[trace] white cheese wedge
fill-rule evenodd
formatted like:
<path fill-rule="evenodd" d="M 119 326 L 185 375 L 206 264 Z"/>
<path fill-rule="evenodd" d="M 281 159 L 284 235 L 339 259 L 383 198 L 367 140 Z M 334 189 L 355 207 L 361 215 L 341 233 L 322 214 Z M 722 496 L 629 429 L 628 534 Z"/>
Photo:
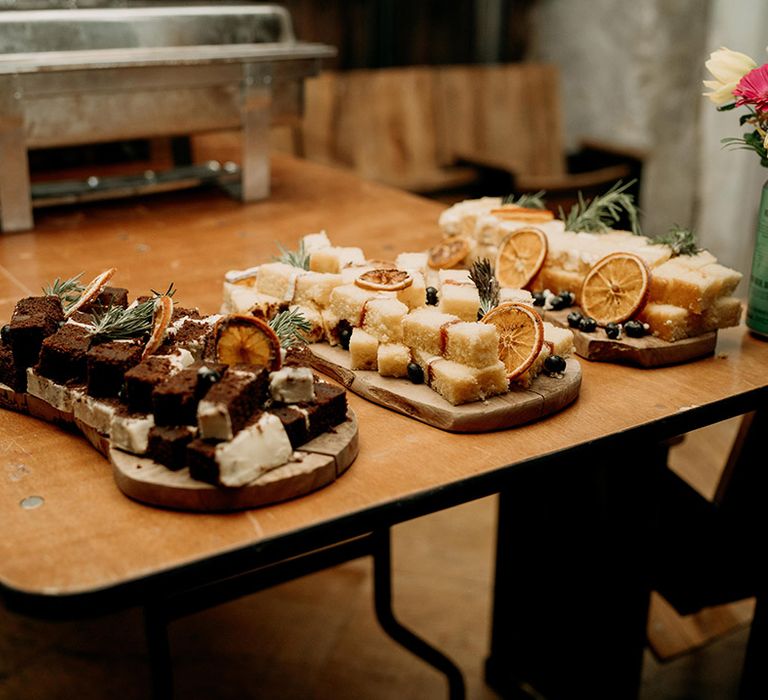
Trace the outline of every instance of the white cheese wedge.
<path fill-rule="evenodd" d="M 289 404 L 314 401 L 315 397 L 314 386 L 314 376 L 311 369 L 306 367 L 285 367 L 277 371 L 271 373 L 269 377 L 269 387 L 271 396 L 273 400 Z"/>
<path fill-rule="evenodd" d="M 242 486 L 257 478 L 268 470 L 286 463 L 291 457 L 293 452 L 289 439 L 279 418 L 265 412 L 256 423 L 240 431 L 231 441 L 221 443 L 216 446 L 215 455 L 219 470 L 219 479 L 224 486 L 233 487 Z"/>

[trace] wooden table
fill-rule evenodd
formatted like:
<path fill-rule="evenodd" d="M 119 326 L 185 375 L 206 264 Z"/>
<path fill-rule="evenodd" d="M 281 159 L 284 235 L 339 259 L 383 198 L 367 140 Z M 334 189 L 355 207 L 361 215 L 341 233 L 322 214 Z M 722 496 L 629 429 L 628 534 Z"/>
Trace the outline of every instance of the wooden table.
<path fill-rule="evenodd" d="M 520 498 L 519 479 L 544 478 L 537 496 L 560 503 L 564 491 L 577 487 L 592 490 L 595 469 L 621 482 L 616 493 L 632 494 L 610 517 L 609 537 L 600 545 L 614 551 L 616 541 L 622 541 L 622 561 L 636 570 L 638 541 L 625 535 L 637 531 L 639 494 L 650 493 L 642 465 L 657 441 L 765 405 L 768 389 L 768 347 L 739 328 L 722 332 L 715 356 L 683 366 L 647 370 L 583 362 L 582 395 L 570 409 L 531 425 L 490 434 L 462 435 L 445 433 L 349 395 L 360 422 L 360 456 L 347 474 L 332 486 L 298 500 L 257 510 L 225 515 L 184 514 L 147 507 L 124 498 L 114 486 L 108 463 L 82 439 L 22 415 L 0 410 L 0 509 L 4 534 L 0 541 L 0 591 L 10 607 L 32 614 L 61 616 L 142 603 L 181 584 L 191 585 L 360 535 L 499 491 L 529 519 L 524 533 L 516 516 L 500 528 L 500 547 L 519 547 L 511 561 L 528 573 L 520 577 L 500 566 L 496 602 L 510 599 L 503 587 L 531 577 L 524 558 L 526 534 L 541 530 L 531 499 Z M 114 281 L 136 294 L 176 284 L 179 301 L 210 313 L 219 309 L 223 272 L 260 263 L 276 253 L 276 241 L 293 247 L 301 235 L 324 228 L 336 245 L 361 245 L 371 257 L 390 258 L 402 250 L 421 250 L 437 241 L 439 204 L 357 179 L 350 174 L 284 157 L 274 157 L 273 196 L 266 202 L 242 205 L 217 192 L 193 192 L 45 212 L 34 232 L 0 236 L 0 320 L 9 319 L 16 299 L 37 292 L 44 283 L 85 270 L 86 279 L 109 266 L 119 267 Z M 489 673 L 499 682 L 499 663 L 516 642 L 502 634 L 504 616 L 516 612 L 507 605 L 496 617 Z M 636 637 L 644 586 L 628 611 Z M 604 628 L 595 623 L 594 639 L 624 618 L 610 611 Z M 628 585 L 638 588 L 633 572 L 616 580 L 612 596 Z M 42 496 L 45 505 L 29 511 L 18 506 L 24 498 Z M 572 570 L 567 573 L 587 583 L 601 574 Z M 569 542 L 584 524 L 575 516 L 564 542 Z M 607 640 L 598 653 L 611 655 L 616 645 Z M 627 668 L 640 665 L 635 652 Z"/>

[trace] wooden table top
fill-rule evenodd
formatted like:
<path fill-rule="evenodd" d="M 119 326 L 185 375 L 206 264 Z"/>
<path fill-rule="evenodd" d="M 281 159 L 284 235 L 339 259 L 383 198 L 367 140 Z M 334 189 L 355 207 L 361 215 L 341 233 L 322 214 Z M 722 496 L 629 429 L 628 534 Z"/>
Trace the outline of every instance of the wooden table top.
<path fill-rule="evenodd" d="M 0 409 L 0 509 L 3 535 L 0 539 L 0 593 L 38 602 L 100 591 L 125 590 L 172 578 L 173 571 L 201 571 L 208 565 L 220 568 L 240 555 L 255 564 L 279 543 L 352 535 L 498 491 L 511 464 L 545 468 L 545 461 L 568 450 L 637 437 L 644 439 L 667 437 L 753 408 L 768 397 L 768 346 L 739 328 L 721 333 L 716 356 L 685 365 L 649 370 L 583 361 L 583 387 L 579 400 L 563 412 L 530 425 L 495 433 L 472 435 L 448 434 L 350 395 L 349 400 L 360 420 L 360 455 L 347 474 L 328 488 L 294 501 L 242 513 L 201 515 L 165 511 L 129 501 L 114 485 L 109 464 L 81 438 L 31 418 Z M 360 245 L 372 257 L 390 257 L 402 250 L 421 250 L 437 241 L 439 204 L 357 179 L 353 175 L 284 157 L 273 158 L 273 196 L 266 202 L 243 205 L 217 192 L 190 192 L 37 213 L 36 231 L 0 236 L 0 322 L 9 319 L 17 298 L 37 292 L 44 283 L 85 270 L 85 279 L 108 267 L 118 267 L 114 283 L 128 287 L 133 295 L 176 283 L 179 301 L 214 313 L 220 305 L 222 276 L 226 270 L 260 264 L 276 252 L 276 240 L 290 247 L 305 233 L 325 229 L 337 245 Z M 19 507 L 22 500 L 32 495 L 44 498 L 44 505 L 30 511 Z"/>

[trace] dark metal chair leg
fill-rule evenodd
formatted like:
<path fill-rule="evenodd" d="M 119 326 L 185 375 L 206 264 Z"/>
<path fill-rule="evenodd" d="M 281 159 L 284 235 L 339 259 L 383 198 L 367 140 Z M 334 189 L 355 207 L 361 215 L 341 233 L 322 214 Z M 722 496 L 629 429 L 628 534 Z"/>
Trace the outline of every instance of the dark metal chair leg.
<path fill-rule="evenodd" d="M 758 595 L 756 607 L 751 627 L 739 690 L 739 700 L 755 700 L 759 698 L 765 698 L 768 690 L 768 681 L 766 681 L 765 660 L 768 656 L 768 601 L 763 595 Z"/>
<path fill-rule="evenodd" d="M 172 663 L 168 637 L 167 620 L 165 616 L 157 607 L 147 604 L 144 609 L 144 619 L 149 658 L 151 681 L 151 694 L 152 700 L 170 700 L 173 695 L 173 686 Z"/>
<path fill-rule="evenodd" d="M 392 579 L 390 529 L 373 532 L 373 549 L 374 571 L 373 576 L 375 609 L 378 621 L 385 632 L 395 641 L 430 665 L 444 674 L 448 680 L 450 700 L 463 700 L 465 696 L 465 686 L 461 671 L 449 658 L 405 627 L 396 619 L 392 607 Z"/>

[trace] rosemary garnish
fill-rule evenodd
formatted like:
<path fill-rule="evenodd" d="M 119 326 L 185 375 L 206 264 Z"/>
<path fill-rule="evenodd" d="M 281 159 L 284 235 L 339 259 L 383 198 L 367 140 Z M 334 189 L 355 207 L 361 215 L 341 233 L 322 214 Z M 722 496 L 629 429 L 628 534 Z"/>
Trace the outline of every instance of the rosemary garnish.
<path fill-rule="evenodd" d="M 83 274 L 82 272 L 71 278 L 62 281 L 58 276 L 52 284 L 43 287 L 44 294 L 48 296 L 57 296 L 61 299 L 64 310 L 70 305 L 79 299 L 85 287 L 79 281 Z"/>
<path fill-rule="evenodd" d="M 306 344 L 309 340 L 303 335 L 311 330 L 311 324 L 302 313 L 297 308 L 290 310 L 282 311 L 269 321 L 269 325 L 275 333 L 280 341 L 281 347 L 286 348 L 296 344 Z"/>
<path fill-rule="evenodd" d="M 475 261 L 472 265 L 469 276 L 472 281 L 478 289 L 480 300 L 480 312 L 484 315 L 497 306 L 499 302 L 500 287 L 498 281 L 495 276 L 493 267 L 491 263 L 486 257 Z"/>
<path fill-rule="evenodd" d="M 672 248 L 673 252 L 673 256 L 686 255 L 694 255 L 701 250 L 697 243 L 696 234 L 690 229 L 674 224 L 667 233 L 654 238 L 652 242 L 655 244 L 665 244 Z"/>
<path fill-rule="evenodd" d="M 561 207 L 559 211 L 560 218 L 564 220 L 566 230 L 577 232 L 604 232 L 610 230 L 612 225 L 620 219 L 623 212 L 628 215 L 632 232 L 640 236 L 640 230 L 637 207 L 634 202 L 634 196 L 625 191 L 635 183 L 635 179 L 623 185 L 620 179 L 604 194 L 588 200 L 584 199 L 582 193 L 578 192 L 578 203 L 572 206 L 566 217 Z"/>
<path fill-rule="evenodd" d="M 309 270 L 309 254 L 305 249 L 303 240 L 300 240 L 297 251 L 292 251 L 287 249 L 278 243 L 278 248 L 282 251 L 280 255 L 273 258 L 276 261 L 281 262 L 300 269 Z"/>
<path fill-rule="evenodd" d="M 147 300 L 125 308 L 113 305 L 105 309 L 95 309 L 92 313 L 93 317 L 90 323 L 89 332 L 95 339 L 104 340 L 120 340 L 136 338 L 152 331 L 155 307 L 158 299 L 163 296 L 172 296 L 176 293 L 172 282 L 167 291 L 163 293 L 152 290 L 153 296 Z"/>
<path fill-rule="evenodd" d="M 525 193 L 516 197 L 514 194 L 507 195 L 502 200 L 502 205 L 509 205 L 513 204 L 522 207 L 528 208 L 545 209 L 545 202 L 544 197 L 546 193 L 543 189 L 535 193 Z"/>

